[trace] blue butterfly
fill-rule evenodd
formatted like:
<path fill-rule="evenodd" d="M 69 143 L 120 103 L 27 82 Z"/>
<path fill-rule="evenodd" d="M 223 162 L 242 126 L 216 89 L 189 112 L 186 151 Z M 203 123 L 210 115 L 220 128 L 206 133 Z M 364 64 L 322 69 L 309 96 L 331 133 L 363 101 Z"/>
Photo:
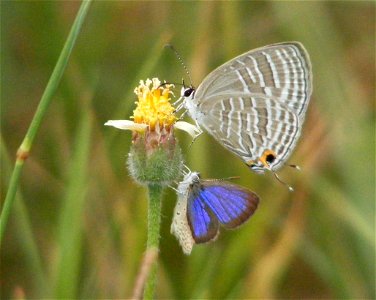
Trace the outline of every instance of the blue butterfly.
<path fill-rule="evenodd" d="M 183 249 L 183 252 L 188 255 L 190 254 L 194 244 L 205 243 L 215 239 L 219 233 L 219 228 L 220 224 L 227 228 L 236 228 L 245 222 L 256 211 L 259 201 L 259 197 L 253 192 L 240 186 L 221 180 L 212 179 L 210 180 L 201 180 L 198 172 L 189 172 L 179 184 L 177 190 L 178 200 L 174 212 L 171 228 L 171 233 L 175 235 Z"/>

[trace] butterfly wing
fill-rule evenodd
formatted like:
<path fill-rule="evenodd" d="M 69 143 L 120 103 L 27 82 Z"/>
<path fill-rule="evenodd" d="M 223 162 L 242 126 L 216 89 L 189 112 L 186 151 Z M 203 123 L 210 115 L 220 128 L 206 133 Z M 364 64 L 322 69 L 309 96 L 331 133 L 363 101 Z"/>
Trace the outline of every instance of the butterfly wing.
<path fill-rule="evenodd" d="M 191 229 L 190 229 L 187 217 L 187 200 L 188 196 L 185 191 L 182 193 L 178 193 L 178 200 L 175 207 L 171 227 L 171 233 L 176 236 L 185 254 L 188 255 L 190 254 L 195 243 L 195 242 L 192 236 Z"/>
<path fill-rule="evenodd" d="M 253 96 L 260 96 L 273 99 L 285 106 L 289 110 L 295 113 L 303 121 L 312 91 L 312 80 L 311 65 L 309 56 L 303 45 L 297 42 L 290 42 L 286 43 L 275 44 L 249 51 L 227 62 L 216 69 L 206 77 L 196 91 L 195 96 L 196 102 L 201 104 L 207 102 L 211 102 L 213 97 L 226 97 L 230 95 Z"/>
<path fill-rule="evenodd" d="M 212 107 L 204 117 L 202 124 L 205 129 L 212 135 L 225 147 L 240 157 L 247 163 L 250 161 L 258 161 L 266 150 L 272 150 L 276 155 L 275 159 L 269 165 L 272 170 L 276 170 L 282 166 L 293 150 L 300 135 L 301 129 L 301 119 L 292 111 L 282 104 L 271 98 L 263 97 L 230 97 L 222 98 L 218 97 L 213 98 Z"/>
<path fill-rule="evenodd" d="M 219 224 L 213 213 L 205 203 L 204 199 L 201 194 L 201 183 L 196 183 L 192 185 L 191 192 L 188 197 L 187 212 L 187 216 L 193 239 L 197 243 L 204 243 L 215 239 L 219 232 Z"/>
<path fill-rule="evenodd" d="M 236 228 L 247 220 L 256 210 L 259 202 L 259 198 L 256 194 L 249 190 L 240 186 L 223 181 L 213 180 L 202 180 L 199 190 L 198 196 L 195 200 L 200 203 L 200 207 L 207 207 L 206 211 L 209 211 L 213 213 L 218 221 L 227 228 Z"/>

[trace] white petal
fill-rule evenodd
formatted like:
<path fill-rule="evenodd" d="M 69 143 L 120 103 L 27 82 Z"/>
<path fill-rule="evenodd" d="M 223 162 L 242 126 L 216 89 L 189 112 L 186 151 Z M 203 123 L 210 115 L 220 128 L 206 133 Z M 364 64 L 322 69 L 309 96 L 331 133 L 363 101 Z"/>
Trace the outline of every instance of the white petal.
<path fill-rule="evenodd" d="M 189 134 L 194 138 L 195 137 L 202 132 L 201 131 L 197 126 L 196 126 L 184 121 L 179 121 L 174 124 L 175 129 L 176 128 L 185 131 Z"/>
<path fill-rule="evenodd" d="M 116 128 L 124 130 L 143 131 L 147 128 L 148 125 L 144 124 L 134 123 L 133 121 L 127 120 L 109 120 L 103 125 L 108 126 L 112 126 Z"/>

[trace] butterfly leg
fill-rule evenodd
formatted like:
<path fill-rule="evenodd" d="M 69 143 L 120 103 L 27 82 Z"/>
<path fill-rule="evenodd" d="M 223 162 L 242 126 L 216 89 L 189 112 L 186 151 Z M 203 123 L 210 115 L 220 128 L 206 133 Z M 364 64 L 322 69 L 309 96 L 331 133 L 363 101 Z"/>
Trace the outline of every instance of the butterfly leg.
<path fill-rule="evenodd" d="M 191 144 L 188 146 L 191 147 L 192 145 L 196 140 L 203 132 L 203 131 L 200 126 L 197 122 L 196 120 L 196 125 L 199 132 L 196 134 L 192 140 Z"/>
<path fill-rule="evenodd" d="M 181 97 L 171 105 L 175 106 L 177 103 L 178 105 L 173 111 L 171 114 L 175 114 L 181 110 L 183 107 L 184 109 L 184 101 L 182 102 L 181 101 L 185 99 L 182 97 Z M 187 113 L 186 109 L 178 118 L 178 119 L 182 119 L 185 115 Z M 181 103 L 179 103 L 180 101 Z"/>
<path fill-rule="evenodd" d="M 187 112 L 187 110 L 186 110 L 177 118 L 182 119 L 183 119 Z"/>
<path fill-rule="evenodd" d="M 178 189 L 177 189 L 174 187 L 170 185 L 167 186 L 172 189 L 176 192 L 178 193 L 179 192 Z"/>
<path fill-rule="evenodd" d="M 189 146 L 190 148 L 192 145 L 196 140 L 203 132 L 202 131 L 196 135 L 192 140 Z"/>
<path fill-rule="evenodd" d="M 192 172 L 188 166 L 184 164 L 183 163 L 183 168 L 184 166 L 185 170 L 182 170 L 183 175 L 186 176 L 191 174 Z"/>
<path fill-rule="evenodd" d="M 181 110 L 184 106 L 185 102 L 184 101 L 185 98 L 184 97 L 180 97 L 178 100 L 173 103 L 173 106 L 177 106 L 175 110 L 175 112 L 177 112 Z"/>
<path fill-rule="evenodd" d="M 180 96 L 182 97 L 180 97 L 172 104 L 173 106 L 177 105 L 184 100 L 184 97 Z"/>

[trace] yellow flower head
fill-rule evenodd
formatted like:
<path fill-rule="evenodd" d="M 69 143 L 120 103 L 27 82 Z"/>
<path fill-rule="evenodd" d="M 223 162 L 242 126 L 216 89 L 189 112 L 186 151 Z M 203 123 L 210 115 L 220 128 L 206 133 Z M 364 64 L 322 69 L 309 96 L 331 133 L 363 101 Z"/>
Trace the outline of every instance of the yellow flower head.
<path fill-rule="evenodd" d="M 166 84 L 162 86 L 160 80 L 156 78 L 151 79 L 153 80 L 147 79 L 145 83 L 142 79 L 140 82 L 140 86 L 136 87 L 134 91 L 138 97 L 137 106 L 133 113 L 133 118 L 135 123 L 146 124 L 148 125 L 151 131 L 155 130 L 156 126 L 168 128 L 175 123 L 176 119 L 173 108 L 170 103 L 170 96 L 172 93 L 169 89 L 174 86 L 171 84 Z"/>

